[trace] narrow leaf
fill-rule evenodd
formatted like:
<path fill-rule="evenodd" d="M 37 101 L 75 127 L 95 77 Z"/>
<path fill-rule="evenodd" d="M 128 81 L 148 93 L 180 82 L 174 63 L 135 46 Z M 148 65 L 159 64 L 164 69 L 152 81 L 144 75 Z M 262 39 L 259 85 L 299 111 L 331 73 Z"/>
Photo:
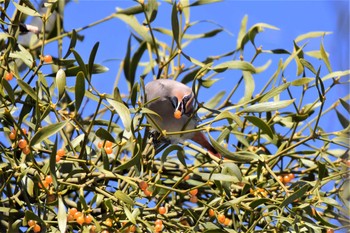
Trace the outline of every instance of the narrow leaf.
<path fill-rule="evenodd" d="M 77 34 L 75 30 L 73 29 L 71 37 L 71 40 L 67 51 L 64 57 L 62 58 L 65 59 L 71 54 L 72 50 L 73 49 L 74 49 L 76 44 L 77 38 Z"/>
<path fill-rule="evenodd" d="M 244 102 L 242 103 L 250 101 L 253 95 L 255 88 L 255 84 L 254 79 L 251 73 L 252 72 L 243 71 L 244 85 L 244 96 L 242 100 Z"/>
<path fill-rule="evenodd" d="M 58 215 L 57 213 L 58 226 L 61 233 L 62 233 L 66 232 L 67 224 L 67 217 L 66 212 L 67 214 L 66 206 L 65 206 L 61 195 L 60 197 L 59 195 L 58 200 Z"/>
<path fill-rule="evenodd" d="M 131 15 L 119 14 L 115 14 L 114 16 L 120 19 L 130 26 L 132 29 L 146 41 L 149 43 L 152 43 L 152 39 L 148 32 L 148 30 L 143 26 L 139 23 L 135 16 Z"/>
<path fill-rule="evenodd" d="M 237 162 L 243 162 L 241 163 L 249 162 L 256 159 L 259 159 L 258 155 L 255 154 L 247 151 L 235 152 L 231 152 L 225 148 L 223 147 L 214 139 L 209 134 L 209 138 L 212 145 L 222 156 Z"/>
<path fill-rule="evenodd" d="M 320 46 L 320 49 L 321 57 L 327 68 L 330 74 L 332 71 L 332 70 L 328 56 L 324 48 L 323 39 Z"/>
<path fill-rule="evenodd" d="M 93 72 L 94 64 L 95 59 L 99 45 L 99 42 L 96 42 L 90 54 L 88 63 L 88 67 L 89 81 L 91 78 L 91 76 Z"/>
<path fill-rule="evenodd" d="M 253 73 L 256 73 L 255 67 L 250 63 L 244 61 L 234 60 L 235 61 L 230 61 L 224 62 L 211 68 L 212 69 L 217 72 L 222 72 L 228 69 L 239 69 L 245 71 L 249 71 Z"/>
<path fill-rule="evenodd" d="M 240 49 L 242 44 L 242 39 L 243 41 L 244 36 L 246 33 L 247 23 L 248 19 L 248 15 L 245 15 L 242 20 L 241 23 L 240 29 L 239 33 L 237 37 L 237 43 L 236 45 L 237 49 Z"/>
<path fill-rule="evenodd" d="M 347 111 L 349 114 L 350 112 L 350 107 L 349 103 L 348 103 L 344 100 L 341 98 L 339 100 L 342 105 Z"/>
<path fill-rule="evenodd" d="M 307 192 L 310 187 L 310 185 L 308 184 L 306 184 L 303 186 L 298 190 L 289 196 L 284 200 L 283 201 L 280 205 L 281 208 L 286 206 L 293 202 L 294 201 L 298 199 L 303 197 L 303 195 Z"/>
<path fill-rule="evenodd" d="M 266 134 L 267 134 L 272 140 L 274 135 L 272 130 L 268 124 L 266 123 L 261 119 L 257 117 L 253 116 L 245 116 L 245 120 L 246 119 L 254 125 L 258 127 L 262 132 Z"/>
<path fill-rule="evenodd" d="M 315 79 L 313 78 L 309 78 L 305 77 L 303 78 L 297 79 L 291 82 L 290 84 L 293 86 L 302 86 L 309 83 Z"/>
<path fill-rule="evenodd" d="M 306 39 L 312 38 L 323 37 L 325 35 L 331 34 L 332 32 L 316 31 L 314 32 L 310 32 L 300 35 L 296 38 L 295 37 L 295 42 L 299 42 Z"/>
<path fill-rule="evenodd" d="M 18 10 L 25 14 L 30 16 L 34 16 L 41 17 L 41 15 L 36 11 L 28 7 L 27 7 L 20 5 L 17 3 L 13 1 L 12 2 L 17 9 Z"/>
<path fill-rule="evenodd" d="M 242 112 L 257 112 L 255 113 L 262 112 L 266 112 L 275 111 L 286 107 L 293 103 L 296 100 L 294 99 L 290 100 L 288 100 L 273 102 L 267 102 L 255 104 L 247 107 L 242 110 Z"/>
<path fill-rule="evenodd" d="M 108 102 L 112 105 L 114 109 L 118 114 L 125 128 L 125 130 L 130 131 L 131 121 L 130 112 L 129 110 L 124 104 L 117 101 L 111 99 L 107 99 Z"/>
<path fill-rule="evenodd" d="M 87 68 L 82 59 L 80 55 L 73 49 L 72 50 L 73 54 L 79 65 L 80 71 L 82 71 L 84 73 L 85 77 L 88 77 L 88 72 Z"/>
<path fill-rule="evenodd" d="M 56 84 L 58 91 L 58 102 L 62 98 L 65 92 L 66 86 L 66 75 L 63 69 L 59 69 L 56 74 Z"/>
<path fill-rule="evenodd" d="M 39 143 L 45 139 L 46 139 L 58 132 L 67 124 L 67 121 L 63 121 L 65 122 L 61 122 L 54 124 L 49 125 L 42 128 L 35 133 L 30 142 L 30 146 L 32 146 Z"/>
<path fill-rule="evenodd" d="M 107 140 L 111 142 L 115 143 L 114 137 L 106 130 L 103 128 L 99 128 L 96 132 L 96 136 L 103 140 Z"/>
<path fill-rule="evenodd" d="M 114 194 L 114 196 L 126 204 L 133 206 L 134 204 L 134 200 L 131 198 L 125 193 L 119 190 L 117 190 Z"/>
<path fill-rule="evenodd" d="M 171 21 L 172 27 L 173 37 L 179 49 L 181 49 L 180 34 L 180 28 L 178 20 L 177 11 L 177 5 L 175 1 L 173 4 L 171 17 Z"/>
<path fill-rule="evenodd" d="M 26 94 L 28 94 L 33 100 L 37 100 L 38 99 L 37 96 L 36 92 L 29 86 L 31 85 L 29 85 L 21 79 L 17 79 L 18 84 Z"/>
<path fill-rule="evenodd" d="M 81 70 L 77 75 L 76 77 L 75 90 L 75 110 L 77 114 L 81 106 L 81 104 L 85 95 L 85 81 L 84 74 Z"/>

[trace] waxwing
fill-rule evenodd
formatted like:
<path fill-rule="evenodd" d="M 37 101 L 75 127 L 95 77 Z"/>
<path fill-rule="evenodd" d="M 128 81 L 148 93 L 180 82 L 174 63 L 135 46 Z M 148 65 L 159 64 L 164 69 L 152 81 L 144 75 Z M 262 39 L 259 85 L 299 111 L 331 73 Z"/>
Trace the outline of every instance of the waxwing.
<path fill-rule="evenodd" d="M 195 98 L 191 88 L 177 81 L 168 79 L 160 79 L 149 82 L 145 87 L 145 102 L 151 101 L 147 105 L 148 108 L 158 114 L 161 118 L 155 115 L 148 115 L 147 119 L 154 130 L 159 131 L 153 121 L 160 127 L 159 128 L 168 132 L 177 132 L 196 128 L 198 121 L 196 114 L 194 114 L 195 106 Z M 172 135 L 167 136 L 171 143 L 177 143 L 185 140 L 190 139 L 204 147 L 212 154 L 220 158 L 221 156 L 208 141 L 202 132 L 197 131 L 195 132 Z"/>

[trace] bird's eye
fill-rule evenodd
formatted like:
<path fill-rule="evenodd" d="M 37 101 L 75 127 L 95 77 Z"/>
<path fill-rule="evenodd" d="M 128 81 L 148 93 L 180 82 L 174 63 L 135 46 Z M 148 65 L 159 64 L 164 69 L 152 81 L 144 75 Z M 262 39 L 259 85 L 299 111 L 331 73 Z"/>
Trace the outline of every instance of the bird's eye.
<path fill-rule="evenodd" d="M 169 97 L 169 99 L 171 103 L 175 110 L 178 106 L 178 98 L 174 96 L 173 97 Z"/>

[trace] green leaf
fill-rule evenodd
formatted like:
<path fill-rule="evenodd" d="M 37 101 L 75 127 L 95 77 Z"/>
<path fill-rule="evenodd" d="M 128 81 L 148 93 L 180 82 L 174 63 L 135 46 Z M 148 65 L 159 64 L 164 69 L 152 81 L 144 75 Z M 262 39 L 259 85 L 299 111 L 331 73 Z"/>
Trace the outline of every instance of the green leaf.
<path fill-rule="evenodd" d="M 130 35 L 128 40 L 126 54 L 123 61 L 123 67 L 124 75 L 130 86 L 131 88 L 133 84 L 133 83 L 130 77 L 130 65 L 131 49 L 131 37 Z"/>
<path fill-rule="evenodd" d="M 320 49 L 321 57 L 327 68 L 330 74 L 332 71 L 332 70 L 328 56 L 324 48 L 323 39 L 320 46 Z"/>
<path fill-rule="evenodd" d="M 12 58 L 17 58 L 21 60 L 30 68 L 32 68 L 34 63 L 33 57 L 32 56 L 30 52 L 24 47 L 20 44 L 18 44 L 19 51 L 17 50 L 14 52 L 10 53 L 9 57 L 10 56 Z"/>
<path fill-rule="evenodd" d="M 232 121 L 236 122 L 239 127 L 243 128 L 243 123 L 239 117 L 239 116 L 236 115 L 229 111 L 224 111 L 222 112 L 216 116 L 213 120 L 213 122 L 218 121 L 223 119 L 227 119 L 230 124 L 232 124 Z"/>
<path fill-rule="evenodd" d="M 305 77 L 298 79 L 297 79 L 291 82 L 290 85 L 295 86 L 302 86 L 309 83 L 314 80 L 314 78 L 310 78 Z"/>
<path fill-rule="evenodd" d="M 266 112 L 275 111 L 286 107 L 293 103 L 296 100 L 294 99 L 290 100 L 288 100 L 272 102 L 265 102 L 252 105 L 247 107 L 242 110 L 242 112 L 255 112 L 257 113 L 262 112 Z"/>
<path fill-rule="evenodd" d="M 295 40 L 296 43 L 306 39 L 313 38 L 322 37 L 326 35 L 333 33 L 331 32 L 319 31 L 315 31 L 313 32 L 309 32 L 298 36 Z"/>
<path fill-rule="evenodd" d="M 340 98 L 339 100 L 342 105 L 347 111 L 349 114 L 350 112 L 350 107 L 349 103 L 347 103 L 344 99 Z"/>
<path fill-rule="evenodd" d="M 178 48 L 181 49 L 180 27 L 177 14 L 177 5 L 175 1 L 173 4 L 171 16 L 171 23 L 172 27 L 173 37 L 176 43 Z"/>
<path fill-rule="evenodd" d="M 85 77 L 89 77 L 88 74 L 87 64 L 86 66 L 84 63 L 84 62 L 78 52 L 76 52 L 73 48 L 72 51 L 76 60 L 77 60 L 80 70 L 78 70 L 83 72 Z M 67 71 L 66 74 L 67 76 Z"/>
<path fill-rule="evenodd" d="M 72 52 L 72 51 L 75 47 L 77 39 L 77 34 L 74 28 L 72 31 L 71 40 L 67 51 L 63 58 L 64 59 L 66 59 Z"/>
<path fill-rule="evenodd" d="M 339 121 L 344 129 L 348 126 L 349 126 L 349 124 L 350 122 L 348 118 L 347 118 L 336 109 L 335 108 L 337 116 Z"/>
<path fill-rule="evenodd" d="M 254 125 L 258 127 L 262 132 L 266 134 L 272 139 L 273 139 L 274 134 L 272 130 L 268 124 L 267 124 L 261 119 L 257 117 L 253 116 L 245 116 L 245 120 L 246 119 Z"/>
<path fill-rule="evenodd" d="M 193 7 L 191 6 L 197 6 L 201 5 L 214 3 L 223 1 L 221 0 L 199 0 L 197 1 L 196 1 L 190 4 L 192 5 L 189 6 Z"/>
<path fill-rule="evenodd" d="M 225 148 L 220 145 L 216 140 L 212 138 L 210 134 L 209 133 L 209 138 L 212 145 L 222 156 L 237 162 L 241 162 L 243 163 L 247 162 L 251 162 L 252 160 L 259 159 L 259 156 L 251 152 L 245 151 L 235 152 L 231 152 Z"/>
<path fill-rule="evenodd" d="M 124 9 L 118 8 L 115 10 L 117 11 L 116 14 L 120 14 L 131 15 L 139 14 L 144 12 L 143 9 L 144 8 L 140 5 L 135 5 L 137 6 L 133 6 L 129 8 Z"/>
<path fill-rule="evenodd" d="M 58 91 L 58 102 L 62 98 L 65 92 L 66 88 L 66 77 L 65 73 L 63 69 L 59 69 L 56 74 L 56 84 Z"/>
<path fill-rule="evenodd" d="M 250 101 L 253 95 L 255 88 L 255 84 L 254 79 L 251 73 L 246 71 L 243 71 L 244 87 L 244 96 L 242 100 L 243 103 L 246 102 Z"/>
<path fill-rule="evenodd" d="M 342 77 L 350 74 L 350 70 L 346 70 L 344 71 L 337 71 L 330 73 L 320 79 L 324 80 L 323 81 L 333 78 L 338 77 L 336 78 L 341 77 Z"/>
<path fill-rule="evenodd" d="M 245 15 L 242 20 L 241 23 L 240 29 L 239 33 L 237 37 L 237 41 L 236 48 L 239 49 L 241 48 L 243 38 L 246 33 L 247 24 L 248 20 L 248 15 Z"/>
<path fill-rule="evenodd" d="M 306 60 L 302 58 L 301 57 L 300 62 L 303 66 L 307 68 L 312 72 L 315 74 L 317 73 L 312 64 Z"/>
<path fill-rule="evenodd" d="M 114 196 L 126 204 L 131 205 L 129 206 L 133 206 L 134 204 L 134 200 L 131 198 L 125 193 L 120 190 L 117 190 L 114 194 Z"/>
<path fill-rule="evenodd" d="M 59 196 L 58 199 L 58 211 L 57 215 L 58 227 L 61 233 L 62 232 L 66 232 L 67 224 L 67 217 L 66 213 L 67 213 L 66 207 L 63 201 L 62 196 Z"/>
<path fill-rule="evenodd" d="M 136 220 L 130 211 L 127 206 L 124 206 L 124 212 L 126 216 L 129 220 L 131 222 L 134 224 L 136 224 Z"/>
<path fill-rule="evenodd" d="M 114 138 L 108 131 L 103 128 L 99 128 L 96 132 L 96 134 L 95 132 L 96 136 L 103 140 L 107 140 L 111 142 L 115 143 L 115 139 Z"/>
<path fill-rule="evenodd" d="M 184 15 L 185 21 L 185 25 L 188 25 L 190 22 L 190 13 L 189 0 L 181 0 L 179 1 L 182 7 L 182 11 Z"/>
<path fill-rule="evenodd" d="M 146 42 L 142 42 L 139 47 L 135 52 L 131 60 L 129 67 L 129 71 L 128 82 L 129 80 L 130 87 L 133 87 L 135 83 L 136 71 L 142 57 L 147 48 L 147 46 Z"/>
<path fill-rule="evenodd" d="M 85 95 L 85 80 L 84 73 L 81 71 L 77 73 L 75 87 L 75 110 L 77 114 L 80 108 Z"/>
<path fill-rule="evenodd" d="M 238 166 L 234 163 L 224 163 L 222 169 L 221 173 L 224 174 L 228 175 L 232 175 L 238 178 L 239 181 L 242 181 L 242 175 L 241 171 Z"/>
<path fill-rule="evenodd" d="M 99 42 L 96 42 L 90 54 L 88 64 L 88 73 L 90 76 L 88 77 L 89 79 L 90 80 L 93 73 L 94 66 L 94 62 L 97 52 L 99 46 Z"/>
<path fill-rule="evenodd" d="M 318 177 L 321 182 L 325 176 L 326 177 L 328 176 L 328 172 L 326 166 L 326 164 L 322 162 L 318 161 L 317 160 L 318 172 Z"/>
<path fill-rule="evenodd" d="M 130 26 L 131 28 L 147 42 L 152 44 L 152 39 L 148 32 L 148 30 L 143 26 L 139 23 L 135 16 L 131 15 L 119 14 L 114 14 L 115 17 L 120 19 Z"/>
<path fill-rule="evenodd" d="M 111 99 L 107 99 L 107 100 L 111 106 L 112 104 L 112 106 L 119 116 L 124 126 L 125 130 L 130 131 L 131 123 L 130 111 L 129 110 L 124 104 L 117 101 Z"/>
<path fill-rule="evenodd" d="M 260 99 L 259 98 L 259 102 L 264 102 L 274 97 L 282 92 L 290 86 L 290 83 L 285 83 L 277 87 L 272 88 L 270 91 L 262 95 Z"/>
<path fill-rule="evenodd" d="M 239 182 L 238 178 L 235 176 L 225 174 L 217 173 L 212 174 L 208 173 L 194 173 L 197 175 L 201 176 L 203 180 L 207 181 L 210 180 L 218 181 L 229 182 Z"/>
<path fill-rule="evenodd" d="M 304 45 L 297 50 L 292 53 L 286 60 L 283 64 L 282 69 L 283 72 L 289 64 L 293 59 L 297 59 L 299 53 L 301 53 L 303 48 L 304 48 L 305 45 Z"/>
<path fill-rule="evenodd" d="M 40 17 L 42 16 L 35 10 L 31 9 L 31 8 L 20 5 L 17 3 L 13 1 L 12 2 L 17 9 L 18 10 L 25 14 L 29 16 L 33 16 Z"/>
<path fill-rule="evenodd" d="M 36 132 L 30 141 L 30 146 L 33 146 L 39 143 L 45 139 L 46 139 L 60 131 L 68 122 L 69 121 L 63 121 L 65 122 L 60 122 L 53 124 L 51 124 L 42 128 Z"/>
<path fill-rule="evenodd" d="M 158 4 L 156 0 L 148 0 L 148 1 L 146 5 L 145 4 L 146 10 L 145 12 L 150 23 L 154 21 L 157 15 L 158 8 Z M 144 24 L 147 24 L 147 21 L 145 20 Z"/>
<path fill-rule="evenodd" d="M 38 100 L 38 98 L 36 92 L 29 86 L 31 85 L 29 85 L 21 79 L 17 79 L 17 82 L 18 84 L 26 94 L 27 94 L 34 100 Z"/>
<path fill-rule="evenodd" d="M 282 208 L 288 205 L 296 200 L 300 198 L 301 199 L 305 193 L 309 190 L 310 186 L 309 184 L 306 184 L 303 186 L 298 190 L 293 193 L 285 199 L 283 201 L 280 205 L 281 209 Z"/>
<path fill-rule="evenodd" d="M 162 164 L 167 161 L 166 160 L 167 156 L 173 151 L 175 150 L 177 151 L 177 155 L 180 162 L 186 167 L 187 167 L 187 165 L 185 159 L 185 155 L 184 151 L 182 147 L 178 145 L 170 145 L 163 153 L 161 159 Z"/>
<path fill-rule="evenodd" d="M 256 73 L 256 70 L 254 66 L 250 63 L 244 61 L 236 60 L 232 60 L 234 61 L 230 61 L 224 62 L 211 68 L 213 70 L 217 72 L 222 72 L 228 69 L 237 69 L 245 71 L 249 71 L 253 73 Z"/>
<path fill-rule="evenodd" d="M 7 93 L 7 95 L 9 99 L 12 103 L 15 103 L 15 97 L 14 92 L 11 86 L 7 80 L 3 78 L 1 82 L 2 82 L 2 86 Z"/>

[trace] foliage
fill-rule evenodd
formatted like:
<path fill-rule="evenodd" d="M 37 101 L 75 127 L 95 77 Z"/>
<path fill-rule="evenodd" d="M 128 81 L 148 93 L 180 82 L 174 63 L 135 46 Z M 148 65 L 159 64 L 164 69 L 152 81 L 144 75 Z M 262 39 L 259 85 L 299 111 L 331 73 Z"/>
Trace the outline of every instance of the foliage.
<path fill-rule="evenodd" d="M 12 232 L 28 232 L 35 229 L 31 219 L 45 232 L 101 231 L 122 232 L 323 232 L 327 229 L 344 229 L 349 226 L 349 180 L 348 176 L 349 164 L 349 96 L 342 97 L 333 103 L 327 103 L 327 97 L 339 84 L 348 83 L 349 71 L 333 71 L 323 44 L 327 32 L 312 32 L 295 38 L 293 51 L 282 49 L 263 50 L 254 38 L 265 29 L 276 30 L 275 26 L 259 22 L 247 30 L 247 16 L 242 20 L 236 48 L 222 55 L 208 57 L 201 61 L 186 53 L 186 48 L 192 41 L 205 38 L 214 38 L 225 30 L 218 25 L 216 29 L 198 34 L 189 34 L 188 30 L 201 22 L 191 22 L 189 13 L 192 8 L 212 2 L 201 0 L 191 3 L 185 0 L 172 4 L 171 29 L 156 27 L 158 4 L 155 0 L 139 1 L 134 7 L 118 10 L 98 23 L 114 19 L 122 20 L 132 29 L 118 76 L 127 80 L 129 96 L 122 96 L 117 86 L 112 94 L 101 93 L 90 82 L 96 74 L 105 72 L 108 68 L 94 62 L 99 46 L 97 41 L 88 59 L 81 57 L 75 46 L 84 38 L 79 34 L 85 27 L 64 33 L 63 26 L 64 1 L 51 1 L 45 4 L 45 14 L 28 1 L 22 0 L 18 3 L 6 1 L 1 6 L 1 20 L 0 47 L 2 51 L 0 73 L 1 80 L 0 113 L 3 135 L 1 140 L 0 175 L 0 229 Z M 144 116 L 151 113 L 142 102 L 145 78 L 172 78 L 191 85 L 196 94 L 222 81 L 213 77 L 219 74 L 229 74 L 234 69 L 237 84 L 218 93 L 208 101 L 200 104 L 199 113 L 202 123 L 199 127 L 206 131 L 211 143 L 224 156 L 223 160 L 211 157 L 206 151 L 190 142 L 168 146 L 165 150 L 154 145 Z M 60 45 L 65 37 L 70 37 L 69 49 L 65 52 L 58 46 L 60 57 L 45 57 L 45 47 L 53 41 Z M 331 132 L 325 131 L 325 118 L 334 112 L 342 129 Z M 274 74 L 261 85 L 257 84 L 256 76 L 262 74 L 268 78 L 268 67 L 276 66 Z M 308 52 L 306 40 L 320 40 L 320 50 Z M 41 25 L 37 28 L 22 23 L 27 17 L 40 19 Z M 87 220 L 74 218 L 75 209 L 92 218 L 92 224 Z M 284 76 L 288 69 L 292 69 L 295 61 L 296 77 L 290 78 Z M 31 36 L 28 44 L 20 44 L 21 32 Z M 231 99 L 241 88 L 245 92 L 238 102 Z M 253 49 L 256 54 L 248 61 L 246 49 Z M 15 8 L 13 16 L 9 16 L 8 8 L 13 3 Z M 263 66 L 255 66 L 257 57 L 266 62 Z M 270 56 L 278 56 L 279 62 L 265 59 Z M 52 67 L 52 73 L 44 73 L 44 67 Z M 75 80 L 71 87 L 67 83 L 68 77 Z M 162 41 L 163 36 L 170 36 L 171 42 Z"/>

